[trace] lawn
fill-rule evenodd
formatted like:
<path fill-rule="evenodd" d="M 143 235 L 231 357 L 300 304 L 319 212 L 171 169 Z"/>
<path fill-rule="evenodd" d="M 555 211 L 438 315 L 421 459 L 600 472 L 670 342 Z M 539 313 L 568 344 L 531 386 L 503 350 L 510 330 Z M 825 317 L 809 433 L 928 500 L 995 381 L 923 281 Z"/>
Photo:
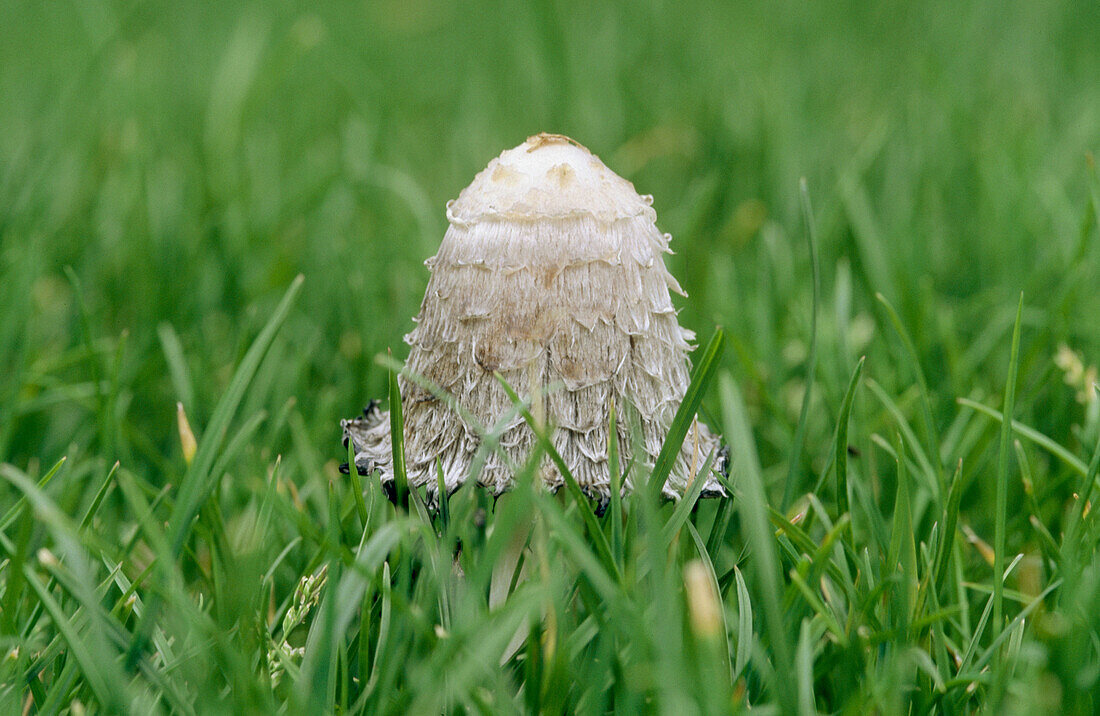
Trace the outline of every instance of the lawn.
<path fill-rule="evenodd" d="M 1091 512 L 1100 460 L 1100 168 L 1100 4 L 1044 1 L 952 2 L 611 3 L 390 0 L 309 3 L 0 1 L 0 713 L 562 713 L 1091 713 L 1100 708 L 1100 525 Z M 498 500 L 468 485 L 433 513 L 414 494 L 406 511 L 388 503 L 376 476 L 343 476 L 339 420 L 388 395 L 393 359 L 400 361 L 446 224 L 445 206 L 493 157 L 539 131 L 570 134 L 653 199 L 660 228 L 673 236 L 668 266 L 690 296 L 677 300 L 680 322 L 699 334 L 694 385 L 702 390 L 701 415 L 731 446 L 730 499 L 664 503 L 643 492 L 596 516 L 584 497 L 530 489 L 533 461 L 516 475 L 520 488 Z M 497 567 L 525 539 L 522 580 Z"/>

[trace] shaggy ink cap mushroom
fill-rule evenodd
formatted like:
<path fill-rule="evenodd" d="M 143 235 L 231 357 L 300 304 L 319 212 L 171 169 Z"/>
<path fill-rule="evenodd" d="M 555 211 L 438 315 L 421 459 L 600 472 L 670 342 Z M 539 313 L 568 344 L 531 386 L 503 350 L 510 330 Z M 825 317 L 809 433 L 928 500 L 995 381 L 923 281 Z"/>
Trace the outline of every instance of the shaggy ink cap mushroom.
<path fill-rule="evenodd" d="M 512 465 L 521 465 L 534 447 L 535 437 L 494 375 L 498 371 L 511 386 L 531 394 L 552 430 L 552 442 L 583 490 L 603 507 L 610 499 L 609 441 L 616 438 L 622 460 L 653 466 L 688 386 L 692 332 L 679 326 L 670 294 L 686 295 L 663 264 L 670 237 L 657 229 L 651 196 L 639 196 L 630 182 L 615 174 L 587 149 L 567 137 L 543 133 L 496 157 L 447 208 L 449 227 L 436 255 L 425 262 L 432 274 L 413 330 L 404 338 L 410 347 L 407 371 L 448 392 L 462 409 L 458 411 L 404 375 L 400 376 L 407 471 L 410 486 L 425 487 L 430 503 L 437 501 L 437 464 L 449 493 L 471 478 L 497 495 L 513 487 Z M 695 478 L 704 479 L 703 496 L 725 495 L 714 474 L 699 474 L 712 453 L 714 470 L 726 472 L 728 458 L 719 438 L 695 417 L 662 493 L 678 499 Z M 383 484 L 393 488 L 389 415 L 372 404 L 360 418 L 342 421 L 345 440 L 351 440 L 360 474 L 379 470 Z M 626 420 L 618 421 L 617 435 L 609 436 L 609 406 L 632 406 L 642 430 L 635 445 Z M 487 426 L 500 427 L 499 450 L 490 453 L 478 475 L 469 474 Z M 561 487 L 562 476 L 548 459 L 540 475 L 550 490 Z M 629 475 L 623 490 L 634 489 Z"/>

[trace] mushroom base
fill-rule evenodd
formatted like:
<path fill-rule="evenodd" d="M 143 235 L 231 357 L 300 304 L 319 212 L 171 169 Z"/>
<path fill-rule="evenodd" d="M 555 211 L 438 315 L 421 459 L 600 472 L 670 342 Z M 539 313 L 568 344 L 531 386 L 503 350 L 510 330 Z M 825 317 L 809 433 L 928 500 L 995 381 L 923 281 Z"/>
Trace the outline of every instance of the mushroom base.
<path fill-rule="evenodd" d="M 727 493 L 715 475 L 729 476 L 729 450 L 697 418 L 676 463 L 678 468 L 662 488 L 661 495 L 668 500 L 679 500 L 695 478 L 705 480 L 701 493 L 702 498 L 727 497 Z M 513 479 L 499 467 L 501 460 L 520 466 L 527 456 L 517 451 L 518 445 L 510 450 L 498 445 L 492 462 L 498 467 L 473 474 L 474 464 L 480 462 L 484 468 L 490 460 L 475 460 L 476 449 L 470 451 L 461 464 L 427 466 L 423 469 L 408 469 L 409 487 L 425 489 L 427 507 L 437 509 L 439 499 L 438 469 L 444 469 L 444 488 L 448 496 L 471 480 L 497 497 L 515 487 Z M 382 411 L 374 401 L 364 409 L 362 416 L 341 421 L 344 448 L 351 445 L 354 451 L 356 471 L 363 477 L 378 471 L 383 489 L 391 502 L 396 498 L 392 465 L 389 412 Z M 609 504 L 611 491 L 606 462 L 601 463 L 605 474 L 593 473 L 591 460 L 583 459 L 574 465 L 566 461 L 582 492 L 594 502 L 597 514 L 602 514 Z M 544 487 L 555 494 L 565 482 L 548 457 L 541 471 Z M 623 464 L 629 463 L 631 452 L 625 436 L 619 435 Z M 635 461 L 652 468 L 652 460 L 643 449 Z M 635 489 L 629 476 L 622 486 L 622 495 Z M 526 425 L 516 425 L 509 432 L 519 430 L 528 433 L 533 443 L 533 434 Z M 706 465 L 710 458 L 710 474 L 697 473 Z M 344 462 L 340 471 L 348 475 L 351 466 Z"/>

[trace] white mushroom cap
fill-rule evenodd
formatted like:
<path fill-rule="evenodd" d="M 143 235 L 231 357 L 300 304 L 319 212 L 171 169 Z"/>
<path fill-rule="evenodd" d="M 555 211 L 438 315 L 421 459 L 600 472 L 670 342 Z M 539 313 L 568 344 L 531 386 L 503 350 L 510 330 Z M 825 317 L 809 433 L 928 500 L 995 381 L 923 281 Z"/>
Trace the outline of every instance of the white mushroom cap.
<path fill-rule="evenodd" d="M 468 224 L 485 220 L 506 220 L 529 221 L 551 218 L 559 219 L 584 215 L 606 222 L 642 215 L 655 221 L 655 213 L 651 207 L 652 197 L 639 196 L 632 183 L 615 174 L 585 147 L 564 136 L 544 133 L 530 137 L 518 147 L 503 152 L 489 163 L 447 208 L 448 220 L 453 224 Z"/>
<path fill-rule="evenodd" d="M 689 383 L 688 355 L 693 334 L 678 324 L 670 293 L 684 293 L 663 264 L 670 237 L 657 229 L 651 202 L 579 144 L 559 135 L 540 134 L 493 160 L 448 207 L 449 226 L 437 254 L 426 262 L 432 273 L 414 330 L 405 337 L 411 348 L 406 369 L 453 395 L 462 410 L 453 409 L 414 382 L 401 377 L 408 477 L 413 486 L 426 486 L 431 500 L 435 498 L 437 468 L 443 471 L 445 486 L 451 492 L 470 478 L 498 493 L 512 487 L 513 466 L 522 464 L 534 445 L 534 436 L 494 376 L 499 372 L 512 386 L 541 405 L 548 423 L 555 428 L 552 441 L 582 488 L 605 503 L 609 495 L 608 440 L 618 439 L 620 455 L 644 466 L 654 462 Z M 715 477 L 698 474 L 712 453 L 716 470 L 726 469 L 720 440 L 695 419 L 663 491 L 670 498 L 678 497 L 697 476 L 705 480 L 704 494 L 725 494 Z M 374 409 L 361 418 L 343 422 L 345 436 L 353 442 L 359 472 L 381 471 L 383 483 L 393 479 L 389 427 L 386 414 Z M 642 438 L 633 446 L 628 421 L 620 421 L 617 436 L 607 434 L 610 405 L 632 406 L 639 418 Z M 490 453 L 476 476 L 470 473 L 487 427 L 498 429 L 500 450 Z M 563 480 L 548 460 L 542 475 L 549 488 L 557 489 Z"/>

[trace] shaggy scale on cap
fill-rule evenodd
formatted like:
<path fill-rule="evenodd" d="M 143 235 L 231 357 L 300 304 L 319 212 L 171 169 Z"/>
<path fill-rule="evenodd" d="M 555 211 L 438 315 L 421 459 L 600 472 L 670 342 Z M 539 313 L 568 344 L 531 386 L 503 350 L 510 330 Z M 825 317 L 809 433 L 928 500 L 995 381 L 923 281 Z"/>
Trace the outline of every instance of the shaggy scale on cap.
<path fill-rule="evenodd" d="M 500 447 L 514 466 L 524 463 L 536 439 L 494 376 L 497 371 L 520 393 L 546 392 L 540 402 L 556 448 L 584 491 L 605 506 L 609 498 L 609 406 L 632 404 L 641 422 L 641 445 L 631 446 L 630 427 L 622 420 L 617 435 L 622 458 L 652 466 L 688 385 L 691 332 L 679 326 L 669 291 L 686 295 L 663 264 L 670 237 L 658 231 L 651 197 L 638 196 L 632 184 L 614 173 L 584 147 L 561 135 L 540 134 L 494 159 L 446 209 L 450 225 L 436 255 L 425 262 L 432 273 L 414 330 L 404 338 L 411 348 L 406 369 L 453 395 L 465 416 L 404 376 L 400 376 L 407 471 L 410 486 L 426 486 L 430 501 L 437 499 L 437 464 L 442 470 L 447 491 L 453 491 L 471 477 L 498 495 L 512 487 L 513 473 L 497 451 L 490 454 L 478 476 L 469 475 L 485 427 L 501 427 Z M 719 440 L 696 416 L 662 493 L 677 499 L 696 476 L 705 480 L 703 495 L 725 494 L 714 475 L 697 475 L 713 452 L 715 470 L 727 471 L 727 458 Z M 363 475 L 378 469 L 384 484 L 393 482 L 389 415 L 372 405 L 360 418 L 342 421 L 345 439 L 353 443 L 356 469 Z M 561 487 L 562 477 L 548 460 L 541 473 L 549 489 Z"/>

